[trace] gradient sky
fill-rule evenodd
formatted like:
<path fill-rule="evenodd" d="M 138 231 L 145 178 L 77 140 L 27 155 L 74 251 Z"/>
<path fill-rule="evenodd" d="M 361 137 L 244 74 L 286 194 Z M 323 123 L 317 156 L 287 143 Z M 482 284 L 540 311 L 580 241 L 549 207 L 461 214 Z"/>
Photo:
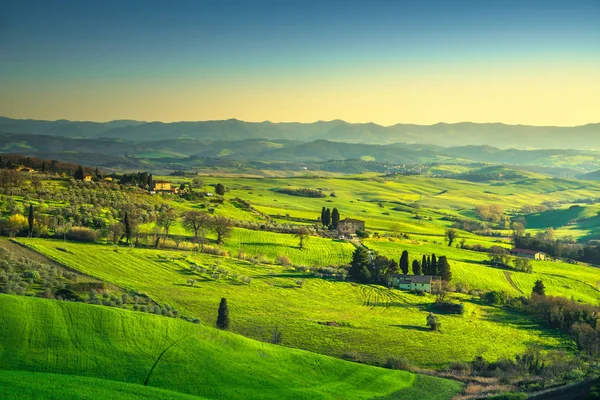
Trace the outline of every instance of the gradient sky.
<path fill-rule="evenodd" d="M 55 1 L 0 0 L 0 115 L 17 118 L 90 120 L 135 119 L 153 121 L 207 120 L 236 118 L 249 121 L 311 121 L 338 119 L 382 124 L 456 122 L 465 121 L 568 126 L 600 121 L 600 0 L 538 1 L 487 0 L 343 1 L 153 1 L 71 0 Z"/>

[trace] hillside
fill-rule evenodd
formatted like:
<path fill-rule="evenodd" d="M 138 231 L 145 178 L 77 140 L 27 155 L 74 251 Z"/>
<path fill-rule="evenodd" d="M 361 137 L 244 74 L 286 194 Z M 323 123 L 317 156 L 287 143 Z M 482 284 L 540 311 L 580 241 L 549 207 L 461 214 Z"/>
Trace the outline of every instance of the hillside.
<path fill-rule="evenodd" d="M 385 144 L 400 142 L 438 145 L 447 147 L 459 145 L 487 145 L 503 148 L 563 148 L 564 144 L 562 137 L 569 136 L 569 147 L 576 149 L 594 149 L 600 147 L 600 124 L 590 124 L 574 127 L 550 127 L 515 125 L 496 123 L 480 124 L 467 122 L 452 124 L 441 123 L 429 125 L 398 124 L 386 127 L 372 123 L 353 124 L 338 120 L 309 123 L 298 123 L 246 122 L 234 119 L 219 121 L 182 122 L 170 123 L 130 121 L 115 121 L 103 123 L 72 121 L 50 121 L 20 120 L 0 117 L 0 131 L 18 133 L 30 133 L 60 136 L 95 138 L 121 138 L 133 141 L 142 141 L 184 139 L 211 139 L 218 137 L 222 140 L 240 140 L 254 138 L 304 140 L 310 141 L 321 139 L 356 143 Z"/>
<path fill-rule="evenodd" d="M 0 295 L 0 325 L 14 328 L 0 331 L 0 370 L 13 370 L 58 373 L 140 384 L 147 381 L 149 386 L 211 398 L 245 399 L 250 398 L 296 399 L 337 398 L 368 398 L 377 397 L 439 399 L 449 398 L 460 389 L 460 384 L 432 377 L 418 376 L 407 372 L 381 369 L 254 341 L 234 334 L 173 319 L 110 308 L 31 298 Z M 64 378 L 79 390 L 81 379 Z M 0 379 L 10 380 L 20 375 L 4 372 Z M 435 394 L 430 391 L 430 387 L 436 387 Z"/>
<path fill-rule="evenodd" d="M 66 375 L 24 371 L 18 371 L 0 370 L 0 386 L 2 390 L 2 397 L 14 400 L 91 400 L 95 399 L 146 400 L 161 400 L 165 399 L 182 400 L 200 400 L 205 398 L 141 385 L 72 375 Z"/>

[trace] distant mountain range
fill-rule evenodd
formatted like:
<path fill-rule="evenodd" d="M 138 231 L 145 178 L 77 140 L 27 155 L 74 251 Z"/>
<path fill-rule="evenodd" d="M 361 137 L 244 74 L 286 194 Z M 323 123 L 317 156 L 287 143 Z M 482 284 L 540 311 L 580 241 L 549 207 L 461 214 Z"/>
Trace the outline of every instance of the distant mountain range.
<path fill-rule="evenodd" d="M 399 124 L 387 127 L 371 123 L 354 124 L 339 120 L 310 123 L 298 123 L 246 122 L 234 119 L 219 121 L 185 122 L 168 123 L 121 120 L 102 123 L 60 120 L 56 121 L 23 120 L 0 117 L 0 131 L 10 133 L 27 133 L 63 137 L 96 139 L 107 138 L 123 139 L 132 142 L 167 141 L 176 139 L 234 141 L 251 139 L 286 140 L 310 142 L 318 140 L 367 144 L 386 144 L 399 143 L 433 145 L 444 147 L 488 145 L 500 149 L 580 149 L 585 150 L 600 149 L 600 123 L 596 123 L 573 127 L 546 127 L 519 125 L 509 125 L 498 123 L 466 123 L 425 125 Z"/>

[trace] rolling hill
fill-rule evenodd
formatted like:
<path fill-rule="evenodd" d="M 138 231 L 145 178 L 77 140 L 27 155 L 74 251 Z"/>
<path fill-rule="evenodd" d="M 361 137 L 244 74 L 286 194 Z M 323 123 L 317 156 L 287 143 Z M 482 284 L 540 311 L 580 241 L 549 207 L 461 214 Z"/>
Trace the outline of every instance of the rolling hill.
<path fill-rule="evenodd" d="M 85 377 L 64 377 L 51 384 L 47 383 L 47 375 L 32 374 L 33 380 L 39 383 L 41 392 L 50 391 L 61 381 L 69 388 L 67 394 L 84 390 L 95 383 L 88 377 L 104 379 L 98 388 L 106 393 L 121 388 L 130 388 L 133 399 L 144 388 L 109 383 L 115 381 L 140 385 L 145 383 L 151 387 L 211 398 L 245 399 L 250 398 L 276 399 L 361 398 L 376 397 L 402 399 L 406 398 L 441 399 L 450 398 L 462 387 L 459 383 L 426 376 L 418 376 L 404 371 L 388 370 L 344 361 L 298 350 L 262 343 L 223 331 L 170 318 L 127 311 L 119 309 L 34 298 L 0 295 L 0 326 L 11 326 L 10 330 L 0 330 L 0 370 L 52 373 Z M 0 371 L 0 382 L 8 382 L 9 390 L 20 392 L 18 380 L 24 375 L 14 372 Z M 156 395 L 159 391 L 145 390 L 146 394 Z"/>
<path fill-rule="evenodd" d="M 32 133 L 49 135 L 94 138 L 121 138 L 133 141 L 144 141 L 186 139 L 212 139 L 217 137 L 221 140 L 241 140 L 253 138 L 284 139 L 312 141 L 320 139 L 357 143 L 378 144 L 387 144 L 401 142 L 439 145 L 449 147 L 459 145 L 487 145 L 503 148 L 564 148 L 564 136 L 569 136 L 569 147 L 577 149 L 591 149 L 600 148 L 600 124 L 590 124 L 574 127 L 548 127 L 517 125 L 509 125 L 498 123 L 479 124 L 470 122 L 451 124 L 441 123 L 430 125 L 397 124 L 387 127 L 372 123 L 351 124 L 341 120 L 300 123 L 245 122 L 235 119 L 218 121 L 182 122 L 169 123 L 132 121 L 114 121 L 103 123 L 59 120 L 55 121 L 21 120 L 0 117 L 0 131 L 19 133 Z"/>

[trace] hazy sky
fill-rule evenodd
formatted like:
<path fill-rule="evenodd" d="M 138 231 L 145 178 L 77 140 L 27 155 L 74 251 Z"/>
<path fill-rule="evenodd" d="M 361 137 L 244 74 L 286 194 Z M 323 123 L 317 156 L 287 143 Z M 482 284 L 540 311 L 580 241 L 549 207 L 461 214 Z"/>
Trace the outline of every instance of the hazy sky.
<path fill-rule="evenodd" d="M 19 118 L 93 120 L 131 119 L 168 121 L 236 118 L 249 121 L 302 121 L 342 119 L 352 122 L 375 122 L 381 124 L 455 122 L 464 121 L 543 125 L 576 125 L 600 121 L 600 0 L 538 1 L 485 0 L 345 1 L 186 1 L 0 0 L 0 115 Z"/>

